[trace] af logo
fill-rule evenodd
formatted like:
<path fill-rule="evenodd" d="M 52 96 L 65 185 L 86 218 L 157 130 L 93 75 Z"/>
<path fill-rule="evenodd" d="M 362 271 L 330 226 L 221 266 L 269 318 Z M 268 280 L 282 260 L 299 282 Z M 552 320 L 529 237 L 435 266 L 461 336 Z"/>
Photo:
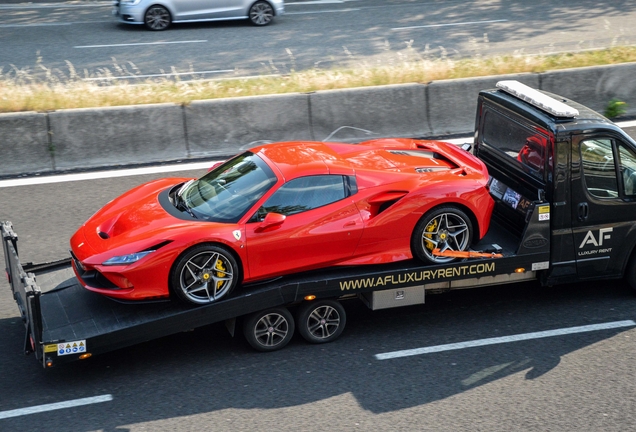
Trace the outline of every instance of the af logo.
<path fill-rule="evenodd" d="M 610 234 L 613 230 L 613 228 L 603 228 L 598 230 L 598 234 L 597 238 L 592 231 L 588 231 L 579 247 L 579 249 L 591 244 L 596 247 L 599 247 L 603 245 L 604 240 L 608 240 L 611 238 Z"/>

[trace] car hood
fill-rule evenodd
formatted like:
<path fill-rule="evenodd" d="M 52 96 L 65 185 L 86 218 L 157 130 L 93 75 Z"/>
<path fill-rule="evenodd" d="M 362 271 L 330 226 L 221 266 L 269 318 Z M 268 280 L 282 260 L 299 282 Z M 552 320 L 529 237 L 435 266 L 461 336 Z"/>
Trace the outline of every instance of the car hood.
<path fill-rule="evenodd" d="M 158 180 L 144 184 L 124 194 L 110 202 L 85 222 L 71 239 L 71 247 L 73 251 L 80 260 L 109 251 L 119 254 L 139 252 L 169 239 L 171 228 L 179 227 L 193 222 L 173 216 L 165 210 L 159 201 L 159 194 L 165 190 L 187 180 L 178 178 L 170 178 Z"/>

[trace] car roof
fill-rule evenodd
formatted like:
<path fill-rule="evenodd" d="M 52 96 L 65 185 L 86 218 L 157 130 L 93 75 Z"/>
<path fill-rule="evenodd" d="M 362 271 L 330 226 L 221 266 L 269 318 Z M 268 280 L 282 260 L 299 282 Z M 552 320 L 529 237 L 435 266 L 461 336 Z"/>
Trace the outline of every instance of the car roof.
<path fill-rule="evenodd" d="M 294 141 L 292 142 L 284 142 L 271 144 L 251 149 L 251 151 L 266 159 L 270 164 L 276 167 L 287 181 L 293 178 L 309 175 L 315 175 L 335 173 L 349 175 L 353 175 L 354 171 L 350 164 L 336 153 L 328 146 L 322 142 L 300 141 Z"/>

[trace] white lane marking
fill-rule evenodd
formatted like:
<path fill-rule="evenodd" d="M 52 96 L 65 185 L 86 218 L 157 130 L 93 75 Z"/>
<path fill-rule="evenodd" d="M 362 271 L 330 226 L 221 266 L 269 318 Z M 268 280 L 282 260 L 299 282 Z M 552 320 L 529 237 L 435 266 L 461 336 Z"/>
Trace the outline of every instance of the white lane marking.
<path fill-rule="evenodd" d="M 156 45 L 179 44 L 196 43 L 200 43 L 209 42 L 206 40 L 193 40 L 189 41 L 169 41 L 159 42 L 137 43 L 117 44 L 101 45 L 97 45 L 75 46 L 73 48 L 83 49 L 81 48 L 92 48 L 115 47 L 140 46 L 152 45 Z"/>
<path fill-rule="evenodd" d="M 341 4 L 347 2 L 344 0 L 314 0 L 316 1 L 296 2 L 290 2 L 292 3 L 285 2 L 285 6 L 296 5 L 305 5 L 326 4 Z"/>
<path fill-rule="evenodd" d="M 174 73 L 154 74 L 136 75 L 126 76 L 106 77 L 84 78 L 83 81 L 115 80 L 122 79 L 137 79 L 142 78 L 165 77 L 181 76 L 190 75 L 204 75 L 208 74 L 229 73 L 234 72 L 234 68 L 230 70 L 225 70 L 203 71 L 190 72 Z"/>
<path fill-rule="evenodd" d="M 113 401 L 113 396 L 109 394 L 107 395 L 71 400 L 63 402 L 42 405 L 25 408 L 4 411 L 0 411 L 0 419 L 15 417 L 50 411 L 92 404 Z"/>
<path fill-rule="evenodd" d="M 136 75 L 116 77 L 106 77 L 84 78 L 81 80 L 88 81 L 110 80 L 127 79 L 131 79 L 147 77 L 171 77 L 177 75 L 195 75 L 202 74 L 225 73 L 234 72 L 234 70 L 219 70 L 217 71 L 202 71 L 182 73 L 175 74 L 171 73 L 148 75 Z M 194 82 L 222 81 L 237 80 L 245 80 L 258 79 L 272 77 L 280 77 L 282 74 L 267 74 L 265 75 L 241 76 L 235 76 L 219 78 L 210 78 L 198 80 Z M 142 83 L 141 85 L 146 85 Z"/>
<path fill-rule="evenodd" d="M 632 320 L 620 321 L 598 324 L 566 328 L 506 336 L 441 345 L 412 349 L 376 354 L 375 357 L 378 360 L 384 360 L 440 352 L 475 347 L 529 340 L 580 333 L 627 327 L 636 326 L 636 322 Z"/>
<path fill-rule="evenodd" d="M 41 23 L 19 24 L 0 24 L 0 28 L 11 28 L 28 27 L 51 26 L 68 26 L 78 24 L 85 24 L 106 23 L 110 23 L 114 21 L 91 21 L 75 22 L 53 23 Z"/>
<path fill-rule="evenodd" d="M 216 161 L 158 166 L 120 170 L 67 174 L 52 176 L 35 177 L 19 179 L 0 180 L 0 188 L 33 185 L 57 183 L 75 181 L 123 177 L 130 176 L 172 172 L 179 171 L 199 170 L 211 168 Z"/>
<path fill-rule="evenodd" d="M 358 11 L 362 9 L 356 8 L 346 8 L 348 9 L 332 10 L 308 11 L 306 12 L 286 12 L 285 15 L 295 15 L 310 14 L 331 13 L 349 12 L 354 11 Z"/>
<path fill-rule="evenodd" d="M 459 26 L 468 25 L 481 24 L 492 23 L 503 22 L 507 22 L 507 19 L 502 19 L 498 20 L 487 20 L 483 21 L 465 22 L 457 23 L 439 24 L 435 24 L 418 26 L 414 26 L 402 27 L 392 28 L 391 30 L 395 31 L 404 30 L 424 28 L 438 27 L 453 26 Z"/>
<path fill-rule="evenodd" d="M 31 4 L 1 5 L 0 6 L 0 10 L 8 10 L 13 9 L 17 10 L 24 9 L 47 9 L 54 8 L 58 9 L 63 8 L 81 8 L 104 7 L 112 7 L 112 2 L 90 2 L 92 3 L 78 4 L 54 3 L 41 4 L 37 5 Z"/>
<path fill-rule="evenodd" d="M 634 121 L 628 121 L 617 123 L 616 123 L 619 127 L 623 128 L 636 127 L 636 120 L 632 120 Z"/>

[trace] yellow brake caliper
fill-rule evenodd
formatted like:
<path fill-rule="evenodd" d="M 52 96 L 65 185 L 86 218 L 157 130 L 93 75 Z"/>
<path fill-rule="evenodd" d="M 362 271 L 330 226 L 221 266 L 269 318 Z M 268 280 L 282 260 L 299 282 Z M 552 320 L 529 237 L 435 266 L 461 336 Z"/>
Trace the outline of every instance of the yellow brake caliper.
<path fill-rule="evenodd" d="M 437 230 L 438 223 L 437 219 L 435 219 L 430 223 L 429 223 L 425 229 L 425 231 L 431 233 Z M 426 245 L 426 248 L 432 251 L 435 247 L 434 243 L 433 243 L 429 241 L 425 241 Z M 424 234 L 424 238 L 432 239 L 433 238 L 432 234 Z"/>
<path fill-rule="evenodd" d="M 217 259 L 215 266 L 216 271 L 217 269 L 217 277 L 221 278 L 225 277 L 226 273 L 225 272 L 225 267 L 223 266 L 223 262 L 219 259 Z M 217 284 L 216 289 L 220 289 L 224 282 L 225 281 L 218 281 Z"/>

